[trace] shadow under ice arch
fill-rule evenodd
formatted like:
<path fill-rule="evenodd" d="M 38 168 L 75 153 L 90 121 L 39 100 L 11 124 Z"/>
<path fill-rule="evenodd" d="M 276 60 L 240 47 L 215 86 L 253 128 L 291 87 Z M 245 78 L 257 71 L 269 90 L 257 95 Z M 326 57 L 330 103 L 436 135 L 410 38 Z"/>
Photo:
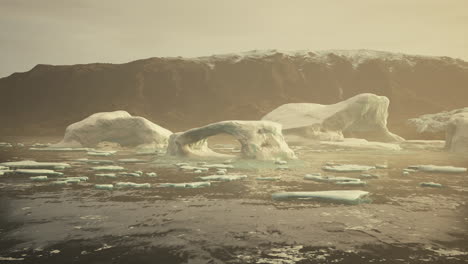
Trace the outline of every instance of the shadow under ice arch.
<path fill-rule="evenodd" d="M 233 120 L 231 121 L 224 121 L 210 124 L 199 128 L 195 128 L 182 132 L 175 133 L 170 136 L 167 151 L 167 155 L 198 157 L 220 157 L 229 155 L 222 154 L 215 152 L 208 147 L 207 138 L 220 134 L 227 134 L 231 135 L 241 143 L 241 154 L 243 158 L 264 160 L 268 160 L 280 158 L 285 159 L 296 159 L 295 154 L 286 143 L 282 134 L 282 128 L 281 124 L 269 121 L 241 121 Z"/>

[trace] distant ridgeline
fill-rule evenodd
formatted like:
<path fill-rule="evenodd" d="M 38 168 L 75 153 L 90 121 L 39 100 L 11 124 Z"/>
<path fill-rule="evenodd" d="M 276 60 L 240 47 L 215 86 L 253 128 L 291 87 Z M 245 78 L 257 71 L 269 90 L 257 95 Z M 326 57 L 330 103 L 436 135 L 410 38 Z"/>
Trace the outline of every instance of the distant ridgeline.
<path fill-rule="evenodd" d="M 303 102 L 326 104 L 332 104 L 362 93 L 372 93 L 390 98 L 389 117 L 389 127 L 394 133 L 411 139 L 412 131 L 405 124 L 407 119 L 421 115 L 468 106 L 468 62 L 445 57 L 417 56 L 368 50 L 346 51 L 315 51 L 283 52 L 272 50 L 194 58 L 152 58 L 121 64 L 95 64 L 60 66 L 38 65 L 28 72 L 14 74 L 0 80 L 0 135 L 37 135 L 42 134 L 61 135 L 67 125 L 97 112 L 125 110 L 132 114 L 144 117 L 173 131 L 177 131 L 217 121 L 237 119 L 244 120 L 257 120 L 282 104 Z"/>

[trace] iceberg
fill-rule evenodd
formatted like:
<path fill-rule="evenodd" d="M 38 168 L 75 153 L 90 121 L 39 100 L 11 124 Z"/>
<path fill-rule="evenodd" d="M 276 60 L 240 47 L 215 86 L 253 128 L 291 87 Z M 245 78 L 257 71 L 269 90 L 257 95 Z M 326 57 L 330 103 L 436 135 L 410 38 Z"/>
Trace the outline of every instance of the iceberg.
<path fill-rule="evenodd" d="M 365 203 L 370 201 L 368 198 L 369 192 L 357 190 L 337 190 L 335 191 L 327 191 L 305 192 L 282 192 L 274 193 L 271 197 L 275 200 L 295 199 L 308 200 L 316 200 L 323 201 L 338 202 L 350 204 L 356 204 Z"/>
<path fill-rule="evenodd" d="M 62 141 L 54 145 L 56 147 L 94 147 L 103 142 L 109 142 L 116 143 L 124 147 L 134 147 L 143 148 L 143 146 L 150 148 L 161 148 L 167 145 L 168 139 L 172 132 L 153 123 L 143 117 L 131 116 L 127 111 L 116 111 L 112 112 L 106 112 L 96 113 L 76 123 L 69 125 L 66 130 Z"/>
<path fill-rule="evenodd" d="M 363 138 L 368 140 L 388 142 L 399 142 L 404 140 L 404 139 L 390 132 L 387 127 L 388 107 L 390 102 L 387 97 L 368 93 L 360 94 L 338 103 L 330 105 L 325 105 L 310 103 L 291 103 L 282 105 L 266 115 L 261 119 L 280 123 L 283 127 L 283 131 L 286 136 L 297 136 L 306 139 L 325 141 L 331 141 L 342 140 L 344 137 L 349 138 Z"/>
<path fill-rule="evenodd" d="M 296 159 L 295 155 L 284 140 L 282 133 L 281 125 L 277 123 L 266 121 L 244 121 L 232 120 L 213 123 L 199 128 L 195 128 L 182 132 L 172 134 L 169 139 L 169 144 L 167 150 L 167 155 L 178 156 L 207 157 L 225 157 L 230 155 L 223 154 L 215 152 L 208 147 L 207 138 L 220 134 L 228 134 L 233 136 L 241 145 L 241 154 L 243 158 L 263 160 L 286 159 Z"/>

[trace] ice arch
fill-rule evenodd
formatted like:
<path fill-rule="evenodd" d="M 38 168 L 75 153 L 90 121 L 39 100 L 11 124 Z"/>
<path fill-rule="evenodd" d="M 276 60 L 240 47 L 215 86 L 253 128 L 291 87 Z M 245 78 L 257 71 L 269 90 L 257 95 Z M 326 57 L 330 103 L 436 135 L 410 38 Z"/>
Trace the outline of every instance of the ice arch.
<path fill-rule="evenodd" d="M 241 121 L 233 120 L 231 121 L 224 121 L 210 124 L 199 128 L 195 128 L 182 132 L 172 134 L 169 139 L 169 143 L 167 151 L 168 155 L 200 157 L 211 157 L 222 156 L 224 155 L 213 151 L 208 147 L 207 138 L 223 133 L 231 135 L 241 143 L 241 154 L 243 158 L 265 160 L 280 158 L 285 159 L 292 159 L 296 158 L 295 154 L 286 143 L 282 134 L 282 126 L 278 123 L 267 121 Z"/>

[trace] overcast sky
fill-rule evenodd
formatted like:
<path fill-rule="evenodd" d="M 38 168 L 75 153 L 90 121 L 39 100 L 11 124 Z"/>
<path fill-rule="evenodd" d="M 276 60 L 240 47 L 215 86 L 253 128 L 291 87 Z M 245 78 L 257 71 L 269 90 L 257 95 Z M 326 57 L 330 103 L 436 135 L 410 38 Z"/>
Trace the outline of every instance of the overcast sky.
<path fill-rule="evenodd" d="M 15 72 L 28 71 L 37 64 L 70 64 L 100 62 L 120 63 L 149 57 L 178 56 L 192 57 L 257 49 L 300 50 L 351 49 L 373 49 L 417 54 L 458 57 L 468 61 L 468 0 L 254 0 L 127 0 L 0 0 L 0 78 Z"/>

